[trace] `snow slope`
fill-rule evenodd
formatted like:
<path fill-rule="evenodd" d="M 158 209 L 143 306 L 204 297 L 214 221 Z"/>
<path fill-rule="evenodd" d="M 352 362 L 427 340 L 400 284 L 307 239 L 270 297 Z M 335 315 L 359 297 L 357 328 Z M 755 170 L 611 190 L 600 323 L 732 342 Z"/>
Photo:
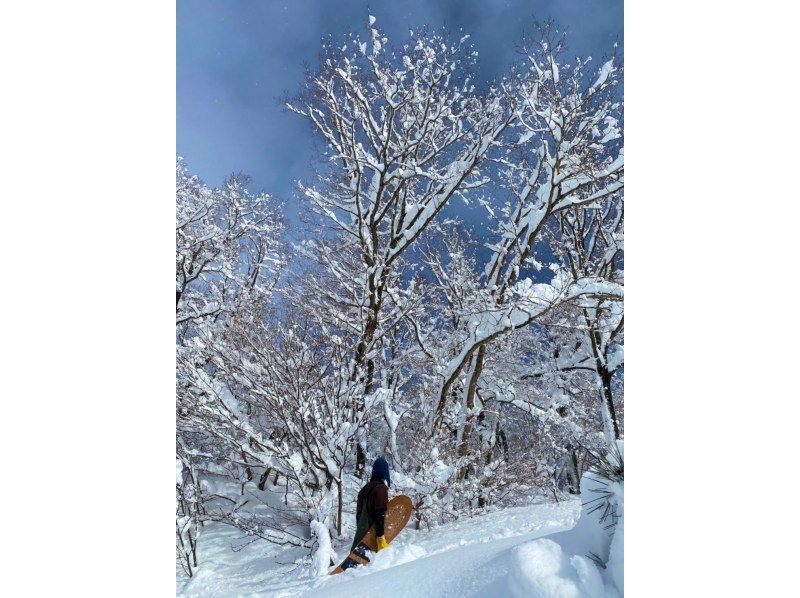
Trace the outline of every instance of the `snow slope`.
<path fill-rule="evenodd" d="M 208 526 L 199 541 L 201 565 L 193 580 L 178 579 L 178 595 L 189 597 L 272 596 L 286 598 L 300 596 L 351 597 L 361 595 L 384 595 L 433 598 L 437 597 L 548 596 L 604 596 L 603 584 L 598 571 L 588 559 L 564 553 L 559 545 L 541 537 L 574 528 L 580 514 L 580 500 L 557 503 L 545 503 L 500 511 L 427 530 L 406 529 L 389 548 L 374 556 L 372 564 L 331 577 L 309 578 L 307 562 L 299 566 L 291 564 L 302 555 L 257 541 L 235 553 L 230 545 L 242 544 L 241 533 L 223 526 Z M 339 547 L 339 556 L 344 557 L 346 547 Z"/>

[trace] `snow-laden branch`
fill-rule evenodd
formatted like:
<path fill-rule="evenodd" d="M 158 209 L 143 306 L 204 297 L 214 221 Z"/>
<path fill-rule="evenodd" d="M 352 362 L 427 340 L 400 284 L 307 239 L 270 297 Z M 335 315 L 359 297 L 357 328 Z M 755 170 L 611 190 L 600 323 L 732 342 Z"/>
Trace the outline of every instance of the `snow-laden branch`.
<path fill-rule="evenodd" d="M 562 303 L 583 297 L 602 298 L 622 300 L 625 294 L 622 285 L 595 278 L 586 278 L 575 281 L 563 282 L 564 277 L 557 276 L 553 284 L 534 284 L 528 279 L 522 280 L 512 288 L 512 296 L 508 303 L 472 316 L 467 323 L 466 336 L 461 343 L 462 348 L 459 353 L 439 368 L 439 374 L 442 379 L 440 390 L 440 403 L 432 424 L 432 433 L 436 432 L 441 424 L 441 416 L 443 412 L 443 402 L 448 395 L 450 388 L 464 366 L 478 348 L 503 334 L 531 323 Z"/>

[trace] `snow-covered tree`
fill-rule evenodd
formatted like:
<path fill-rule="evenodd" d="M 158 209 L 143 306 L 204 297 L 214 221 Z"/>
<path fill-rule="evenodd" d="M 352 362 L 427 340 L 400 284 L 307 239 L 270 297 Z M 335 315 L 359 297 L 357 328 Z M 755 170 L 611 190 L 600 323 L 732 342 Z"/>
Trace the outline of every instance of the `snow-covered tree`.
<path fill-rule="evenodd" d="M 442 362 L 438 402 L 430 434 L 437 435 L 456 386 L 465 414 L 461 442 L 468 443 L 475 419 L 481 412 L 476 406 L 477 391 L 485 365 L 488 346 L 500 337 L 539 321 L 558 306 L 588 298 L 598 301 L 622 299 L 622 285 L 617 281 L 603 277 L 602 273 L 575 271 L 554 264 L 551 282 L 536 283 L 522 276 L 539 267 L 534 252 L 547 223 L 563 212 L 596 209 L 619 195 L 623 188 L 623 152 L 620 142 L 620 104 L 613 91 L 620 80 L 620 72 L 611 58 L 592 74 L 588 62 L 577 58 L 574 64 L 560 63 L 561 41 L 552 43 L 546 30 L 543 41 L 528 51 L 524 68 L 504 86 L 515 97 L 514 119 L 509 130 L 518 136 L 507 141 L 504 155 L 497 159 L 499 174 L 511 198 L 496 217 L 498 239 L 490 246 L 491 254 L 482 273 L 481 286 L 490 303 L 485 310 L 471 315 L 459 333 L 459 349 Z"/>
<path fill-rule="evenodd" d="M 284 261 L 281 249 L 282 223 L 274 204 L 267 194 L 251 194 L 247 187 L 249 180 L 243 176 L 232 176 L 219 188 L 210 188 L 189 172 L 182 159 L 178 158 L 176 168 L 176 346 L 178 367 L 176 380 L 177 462 L 181 464 L 180 480 L 177 484 L 177 542 L 179 558 L 189 574 L 197 564 L 196 549 L 197 537 L 206 514 L 201 489 L 200 472 L 212 464 L 228 463 L 229 469 L 248 471 L 239 467 L 242 456 L 230 461 L 230 456 L 239 453 L 217 443 L 206 427 L 198 426 L 197 414 L 191 408 L 196 397 L 204 392 L 203 384 L 212 380 L 206 370 L 208 356 L 200 339 L 209 339 L 215 330 L 221 329 L 231 314 L 269 300 Z"/>
<path fill-rule="evenodd" d="M 579 336 L 572 351 L 565 347 L 558 367 L 563 370 L 592 370 L 596 376 L 607 443 L 621 438 L 621 427 L 616 404 L 620 402 L 620 396 L 615 397 L 615 388 L 619 385 L 618 374 L 623 368 L 624 317 L 622 300 L 614 298 L 583 297 L 574 308 L 575 325 Z M 552 245 L 575 277 L 599 276 L 606 280 L 623 283 L 622 259 L 623 247 L 623 200 L 620 194 L 593 210 L 569 210 L 559 215 L 557 238 L 561 240 Z"/>
<path fill-rule="evenodd" d="M 284 261 L 279 248 L 282 225 L 274 203 L 266 193 L 252 194 L 247 188 L 250 179 L 241 175 L 229 177 L 221 188 L 209 188 L 188 171 L 183 159 L 178 157 L 176 169 L 176 323 L 184 330 L 188 324 L 216 318 L 234 306 L 245 295 L 252 297 L 269 294 Z"/>
<path fill-rule="evenodd" d="M 500 90 L 492 89 L 482 96 L 477 95 L 467 73 L 474 59 L 463 42 L 451 43 L 440 35 L 414 34 L 408 43 L 394 50 L 372 20 L 369 41 L 353 36 L 352 45 L 327 53 L 320 71 L 310 74 L 304 95 L 288 103 L 289 109 L 306 118 L 327 146 L 327 162 L 317 183 L 301 186 L 312 210 L 322 218 L 323 232 L 307 250 L 324 257 L 329 274 L 340 279 L 351 310 L 356 337 L 349 380 L 363 389 L 359 394 L 368 397 L 377 387 L 375 348 L 398 319 L 387 313 L 387 303 L 391 302 L 391 282 L 404 255 L 452 198 L 464 195 L 488 181 L 481 171 L 481 164 L 512 119 Z M 364 468 L 364 438 L 358 444 L 357 472 Z M 343 247 L 348 259 L 337 259 Z"/>

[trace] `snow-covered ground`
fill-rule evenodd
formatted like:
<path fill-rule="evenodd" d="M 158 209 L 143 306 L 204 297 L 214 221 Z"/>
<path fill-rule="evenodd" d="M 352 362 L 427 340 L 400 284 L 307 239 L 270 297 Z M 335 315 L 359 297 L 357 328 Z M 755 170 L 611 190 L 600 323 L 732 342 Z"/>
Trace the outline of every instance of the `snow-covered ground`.
<path fill-rule="evenodd" d="M 231 547 L 243 544 L 242 533 L 223 525 L 213 523 L 203 531 L 199 544 L 200 566 L 193 580 L 178 578 L 178 595 L 187 597 L 302 596 L 349 597 L 363 595 L 378 595 L 411 597 L 528 596 L 602 596 L 616 593 L 604 593 L 600 573 L 588 559 L 567 554 L 553 541 L 536 539 L 573 528 L 580 515 L 580 500 L 557 503 L 545 503 L 499 511 L 426 530 L 405 529 L 389 548 L 374 556 L 371 564 L 332 577 L 310 578 L 307 567 L 298 567 L 291 562 L 301 554 L 271 546 L 264 542 L 255 542 L 234 553 Z M 339 556 L 344 557 L 345 548 L 340 546 Z"/>

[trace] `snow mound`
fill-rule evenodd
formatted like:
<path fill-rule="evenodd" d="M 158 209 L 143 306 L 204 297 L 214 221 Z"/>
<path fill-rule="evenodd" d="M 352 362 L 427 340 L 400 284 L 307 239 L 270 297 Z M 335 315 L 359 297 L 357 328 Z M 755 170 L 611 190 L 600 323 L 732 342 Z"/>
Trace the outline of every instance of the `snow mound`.
<path fill-rule="evenodd" d="M 406 529 L 382 552 L 370 555 L 371 565 L 349 570 L 335 576 L 316 577 L 305 570 L 307 559 L 302 550 L 286 550 L 264 543 L 248 544 L 237 530 L 215 523 L 209 524 L 200 543 L 202 563 L 193 579 L 178 581 L 177 595 L 188 598 L 260 598 L 265 595 L 280 598 L 310 597 L 349 598 L 356 596 L 401 596 L 405 598 L 505 598 L 509 596 L 596 596 L 590 590 L 597 581 L 593 563 L 582 557 L 570 559 L 570 553 L 549 540 L 543 545 L 535 543 L 544 536 L 565 531 L 575 526 L 581 509 L 580 500 L 557 503 L 541 503 L 502 510 L 424 530 Z M 338 547 L 336 563 L 342 560 L 350 543 Z M 546 581 L 554 570 L 561 580 Z M 231 546 L 245 544 L 239 552 L 232 552 Z M 291 565 L 296 558 L 301 567 Z"/>
<path fill-rule="evenodd" d="M 386 569 L 413 561 L 423 557 L 427 555 L 427 551 L 423 547 L 416 544 L 408 544 L 397 547 L 391 545 L 386 549 L 382 551 L 373 558 L 373 562 L 371 566 L 374 571 Z"/>
<path fill-rule="evenodd" d="M 517 598 L 601 598 L 606 596 L 603 581 L 596 567 L 588 559 L 577 555 L 569 558 L 560 545 L 550 539 L 543 538 L 519 546 L 513 549 L 513 558 L 508 577 L 508 595 Z"/>
<path fill-rule="evenodd" d="M 350 577 L 360 577 L 372 574 L 423 558 L 428 555 L 428 551 L 420 545 L 412 544 L 398 545 L 390 544 L 389 547 L 376 554 L 370 554 L 371 561 L 369 567 L 358 567 L 345 571 L 341 576 L 341 580 Z"/>

